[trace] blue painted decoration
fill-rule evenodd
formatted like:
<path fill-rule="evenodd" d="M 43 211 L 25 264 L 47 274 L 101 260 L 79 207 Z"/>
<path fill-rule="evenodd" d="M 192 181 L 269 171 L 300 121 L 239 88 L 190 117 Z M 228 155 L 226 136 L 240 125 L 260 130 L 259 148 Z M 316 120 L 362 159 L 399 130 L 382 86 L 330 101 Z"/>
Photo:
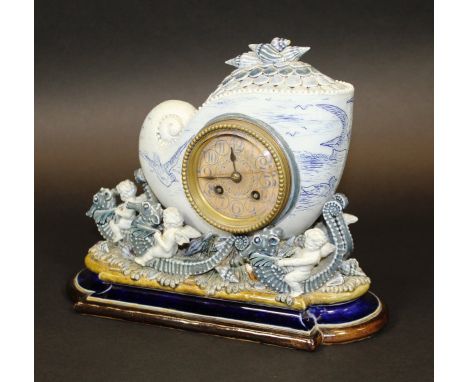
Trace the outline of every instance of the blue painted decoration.
<path fill-rule="evenodd" d="M 327 104 L 317 104 L 315 105 L 335 115 L 340 121 L 342 128 L 340 135 L 328 141 L 320 144 L 322 146 L 329 147 L 332 151 L 329 159 L 336 159 L 337 153 L 346 151 L 349 143 L 349 124 L 348 117 L 345 111 L 338 107 L 333 105 Z"/>
<path fill-rule="evenodd" d="M 177 178 L 173 172 L 174 168 L 178 162 L 181 155 L 190 141 L 190 139 L 181 146 L 180 146 L 170 159 L 166 163 L 162 163 L 159 156 L 155 151 L 152 156 L 152 157 L 147 153 L 140 150 L 140 157 L 147 162 L 150 167 L 151 171 L 156 174 L 161 183 L 163 183 L 166 187 L 170 187 L 172 184 L 177 182 Z"/>

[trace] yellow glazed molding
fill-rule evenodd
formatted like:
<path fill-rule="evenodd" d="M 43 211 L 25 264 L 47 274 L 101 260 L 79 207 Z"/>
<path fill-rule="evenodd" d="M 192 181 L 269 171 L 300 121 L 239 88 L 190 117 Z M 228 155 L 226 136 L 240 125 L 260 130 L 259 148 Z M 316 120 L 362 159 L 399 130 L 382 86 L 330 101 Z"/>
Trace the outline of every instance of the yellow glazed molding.
<path fill-rule="evenodd" d="M 97 274 L 101 280 L 108 282 L 180 293 L 221 299 L 256 303 L 265 305 L 281 307 L 287 307 L 299 310 L 304 310 L 308 306 L 312 304 L 328 304 L 344 302 L 355 299 L 367 292 L 371 282 L 364 283 L 349 291 L 337 293 L 333 293 L 317 291 L 299 296 L 295 298 L 293 304 L 289 306 L 281 302 L 275 300 L 276 293 L 255 290 L 246 290 L 235 293 L 228 293 L 224 291 L 218 291 L 213 294 L 207 295 L 206 290 L 200 288 L 191 277 L 184 282 L 179 284 L 174 288 L 162 285 L 155 280 L 152 280 L 142 277 L 138 280 L 134 280 L 129 276 L 123 274 L 118 266 L 111 266 L 104 261 L 96 259 L 93 255 L 93 249 L 91 249 L 85 259 L 85 264 L 88 269 Z"/>

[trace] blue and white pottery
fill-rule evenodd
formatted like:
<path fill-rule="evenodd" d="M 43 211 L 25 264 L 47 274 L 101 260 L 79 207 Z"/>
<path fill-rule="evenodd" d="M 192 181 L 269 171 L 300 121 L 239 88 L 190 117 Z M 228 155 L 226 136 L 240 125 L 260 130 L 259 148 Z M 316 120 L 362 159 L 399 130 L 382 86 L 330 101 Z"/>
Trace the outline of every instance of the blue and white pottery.
<path fill-rule="evenodd" d="M 285 150 L 289 155 L 293 172 L 293 186 L 288 206 L 273 224 L 282 229 L 287 237 L 300 234 L 314 223 L 321 214 L 322 208 L 335 192 L 343 172 L 349 147 L 351 133 L 354 89 L 351 84 L 331 79 L 310 65 L 298 60 L 310 48 L 290 46 L 289 39 L 275 38 L 270 44 L 250 44 L 251 51 L 226 62 L 236 67 L 221 83 L 198 110 L 186 102 L 172 100 L 164 102 L 154 108 L 145 119 L 140 133 L 139 152 L 141 167 L 151 188 L 163 205 L 175 207 L 182 212 L 187 223 L 203 233 L 210 232 L 223 233 L 200 217 L 187 199 L 181 181 L 182 159 L 187 146 L 194 136 L 210 122 L 224 117 L 235 116 L 256 121 L 268 129 L 281 140 Z"/>

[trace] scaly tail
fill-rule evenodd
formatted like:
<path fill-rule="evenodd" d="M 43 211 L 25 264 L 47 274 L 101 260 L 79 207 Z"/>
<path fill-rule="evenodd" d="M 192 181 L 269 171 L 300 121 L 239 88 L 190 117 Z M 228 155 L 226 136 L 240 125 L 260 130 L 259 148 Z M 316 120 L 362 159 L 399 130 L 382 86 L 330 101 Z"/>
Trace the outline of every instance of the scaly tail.
<path fill-rule="evenodd" d="M 235 238 L 233 237 L 228 237 L 213 256 L 207 259 L 200 260 L 180 259 L 166 259 L 160 258 L 156 259 L 152 265 L 157 271 L 170 274 L 185 275 L 199 275 L 207 272 L 211 270 L 226 258 L 231 253 Z"/>
<path fill-rule="evenodd" d="M 275 263 L 275 258 L 267 255 L 262 255 L 261 253 L 255 252 L 249 257 L 250 263 L 253 269 L 253 273 L 262 284 L 275 291 L 279 293 L 290 293 L 290 287 L 284 280 L 285 274 L 286 276 L 286 271 Z"/>

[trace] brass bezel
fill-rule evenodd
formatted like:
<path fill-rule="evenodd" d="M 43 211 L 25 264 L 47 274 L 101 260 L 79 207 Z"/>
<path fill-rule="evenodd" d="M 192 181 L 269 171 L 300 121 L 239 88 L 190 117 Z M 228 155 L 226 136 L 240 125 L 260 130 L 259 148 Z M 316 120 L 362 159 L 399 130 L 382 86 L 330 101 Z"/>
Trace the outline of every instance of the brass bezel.
<path fill-rule="evenodd" d="M 291 184 L 291 173 L 287 157 L 283 149 L 272 134 L 263 128 L 251 122 L 234 119 L 229 119 L 216 122 L 202 129 L 189 144 L 184 156 L 182 166 L 182 182 L 185 193 L 190 203 L 197 213 L 211 225 L 221 230 L 236 234 L 243 234 L 258 230 L 270 224 L 282 211 L 286 205 L 290 196 Z M 277 200 L 273 208 L 267 216 L 260 220 L 255 216 L 248 218 L 237 219 L 226 216 L 214 209 L 206 200 L 202 194 L 198 183 L 197 172 L 197 157 L 204 142 L 225 132 L 232 134 L 234 129 L 252 137 L 264 145 L 271 154 L 278 172 L 279 187 Z"/>

